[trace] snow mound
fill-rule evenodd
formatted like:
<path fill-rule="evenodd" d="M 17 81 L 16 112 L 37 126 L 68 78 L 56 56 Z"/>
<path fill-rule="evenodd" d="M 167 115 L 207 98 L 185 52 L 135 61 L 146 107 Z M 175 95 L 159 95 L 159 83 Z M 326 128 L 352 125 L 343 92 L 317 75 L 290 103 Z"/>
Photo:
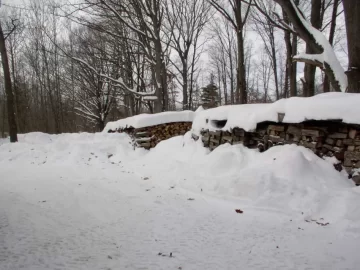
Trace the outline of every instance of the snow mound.
<path fill-rule="evenodd" d="M 347 93 L 334 93 L 321 94 L 311 97 L 294 97 L 286 99 L 282 99 L 272 104 L 257 104 L 235 105 L 222 106 L 217 108 L 201 111 L 196 113 L 192 128 L 194 133 L 198 134 L 203 129 L 216 130 L 220 129 L 225 130 L 229 130 L 235 127 L 240 127 L 247 131 L 255 130 L 258 123 L 267 121 L 278 122 L 278 113 L 285 113 L 283 123 L 297 123 L 309 120 L 341 120 L 346 123 L 356 124 L 360 124 L 360 108 L 358 105 L 360 102 L 360 95 Z M 218 128 L 212 121 L 228 120 L 223 128 Z"/>
<path fill-rule="evenodd" d="M 304 147 L 294 145 L 276 146 L 263 153 L 239 145 L 233 146 L 228 144 L 222 145 L 211 152 L 202 145 L 201 141 L 191 140 L 191 131 L 182 136 L 178 136 L 161 142 L 152 150 L 134 149 L 128 135 L 120 133 L 72 134 L 51 135 L 40 133 L 32 133 L 19 136 L 19 143 L 14 144 L 6 143 L 0 145 L 0 168 L 8 168 L 13 165 L 17 168 L 29 168 L 26 166 L 36 166 L 49 169 L 50 174 L 53 167 L 65 166 L 64 168 L 79 168 L 81 174 L 87 177 L 87 171 L 80 168 L 98 168 L 106 173 L 109 169 L 121 172 L 134 172 L 139 179 L 150 178 L 146 182 L 167 190 L 171 187 L 179 188 L 189 193 L 189 197 L 209 196 L 234 201 L 239 207 L 263 209 L 272 212 L 281 212 L 303 220 L 318 220 L 323 219 L 327 222 L 336 223 L 348 226 L 355 223 L 360 224 L 360 188 L 355 186 L 344 174 L 336 171 L 333 167 L 332 160 L 323 160 Z M 360 229 L 360 225 L 351 225 L 354 229 Z M 31 173 L 36 176 L 37 170 Z"/>
<path fill-rule="evenodd" d="M 191 140 L 189 132 L 184 136 L 179 136 L 162 142 L 145 156 L 137 161 L 144 165 L 142 173 L 147 176 L 153 178 L 158 182 L 180 187 L 195 193 L 200 192 L 223 198 L 241 199 L 243 205 L 266 208 L 286 212 L 297 213 L 302 218 L 309 217 L 313 218 L 326 217 L 329 222 L 337 222 L 343 218 L 356 219 L 360 220 L 360 211 L 351 206 L 360 203 L 360 197 L 354 184 L 346 175 L 335 170 L 331 162 L 322 159 L 306 148 L 294 145 L 276 146 L 263 153 L 246 148 L 241 145 L 234 146 L 227 144 L 219 146 L 212 152 L 202 147 L 201 142 L 195 142 Z M 336 214 L 330 214 L 334 210 Z"/>
<path fill-rule="evenodd" d="M 190 111 L 174 111 L 172 112 L 165 112 L 154 114 L 142 114 L 112 122 L 109 122 L 105 127 L 103 131 L 105 134 L 110 130 L 115 130 L 121 128 L 127 128 L 131 127 L 135 128 L 139 128 L 158 125 L 167 123 L 182 122 L 192 122 L 194 117 L 194 112 Z"/>
<path fill-rule="evenodd" d="M 39 165 L 48 164 L 54 164 L 69 165 L 82 164 L 91 165 L 101 163 L 109 163 L 110 159 L 119 160 L 131 160 L 145 150 L 141 149 L 134 150 L 128 135 L 119 133 L 105 134 L 97 133 L 93 134 L 89 133 L 80 133 L 53 135 L 37 132 L 36 133 L 20 134 L 18 143 L 13 144 L 7 143 L 0 145 L 0 163 L 9 161 L 14 162 L 18 162 L 26 164 L 35 164 Z"/>

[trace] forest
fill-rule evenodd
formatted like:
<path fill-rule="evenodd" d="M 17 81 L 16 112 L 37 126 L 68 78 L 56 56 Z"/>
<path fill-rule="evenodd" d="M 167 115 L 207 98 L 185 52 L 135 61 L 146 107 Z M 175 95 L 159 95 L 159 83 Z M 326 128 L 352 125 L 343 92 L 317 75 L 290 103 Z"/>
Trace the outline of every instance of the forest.
<path fill-rule="evenodd" d="M 0 137 L 10 136 L 12 141 L 17 141 L 16 134 L 37 131 L 48 133 L 87 132 L 101 131 L 107 122 L 143 113 L 182 110 L 196 110 L 199 106 L 210 107 L 233 104 L 266 103 L 293 96 L 309 97 L 319 93 L 332 91 L 359 92 L 360 44 L 359 30 L 360 24 L 360 1 L 344 0 L 155 0 L 40 0 L 22 1 L 2 0 L 0 12 L 0 47 L 2 68 L 0 74 Z"/>

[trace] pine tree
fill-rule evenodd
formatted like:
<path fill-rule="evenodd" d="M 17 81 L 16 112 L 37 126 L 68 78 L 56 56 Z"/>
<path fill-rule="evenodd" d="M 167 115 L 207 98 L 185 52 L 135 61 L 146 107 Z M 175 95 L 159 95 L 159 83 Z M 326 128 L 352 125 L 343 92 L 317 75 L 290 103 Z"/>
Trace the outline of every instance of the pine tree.
<path fill-rule="evenodd" d="M 201 100 L 201 104 L 204 108 L 205 109 L 214 108 L 218 106 L 219 105 L 219 101 L 218 88 L 215 84 L 214 81 L 214 75 L 212 74 L 211 73 L 210 82 L 207 86 L 202 88 Z"/>

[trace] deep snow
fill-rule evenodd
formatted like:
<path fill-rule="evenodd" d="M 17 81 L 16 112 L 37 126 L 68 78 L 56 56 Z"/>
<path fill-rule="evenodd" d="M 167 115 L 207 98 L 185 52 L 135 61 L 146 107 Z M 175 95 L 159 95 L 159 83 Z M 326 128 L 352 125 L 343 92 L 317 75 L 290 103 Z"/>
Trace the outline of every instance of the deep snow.
<path fill-rule="evenodd" d="M 355 124 L 360 124 L 360 95 L 348 93 L 344 93 L 330 92 L 316 95 L 312 97 L 293 97 L 279 100 L 273 103 L 262 104 L 229 105 L 201 111 L 195 113 L 193 124 L 193 133 L 199 133 L 203 129 L 215 130 L 220 129 L 213 125 L 213 120 L 227 120 L 226 124 L 221 130 L 229 130 L 235 127 L 240 127 L 247 131 L 255 130 L 258 123 L 267 121 L 278 122 L 278 113 L 285 113 L 283 123 L 300 123 L 307 120 L 341 120 L 346 123 Z"/>
<path fill-rule="evenodd" d="M 263 153 L 237 146 L 223 145 L 211 152 L 201 146 L 201 142 L 192 141 L 189 133 L 163 142 L 150 151 L 139 149 L 133 150 L 130 140 L 125 134 L 73 134 L 51 135 L 39 133 L 20 135 L 20 143 L 13 144 L 0 139 L 0 269 L 226 269 L 357 269 L 360 262 L 357 249 L 360 235 L 360 191 L 345 175 L 334 170 L 330 161 L 324 161 L 305 148 L 291 145 L 275 147 Z M 244 210 L 243 214 L 236 213 L 235 209 Z"/>
<path fill-rule="evenodd" d="M 179 122 L 192 122 L 194 117 L 194 112 L 189 110 L 185 111 L 172 111 L 164 112 L 153 114 L 141 114 L 126 118 L 111 122 L 107 123 L 102 133 L 106 133 L 110 130 L 114 130 L 113 131 L 117 129 L 133 127 L 134 128 L 139 128 L 158 125 L 161 124 Z"/>

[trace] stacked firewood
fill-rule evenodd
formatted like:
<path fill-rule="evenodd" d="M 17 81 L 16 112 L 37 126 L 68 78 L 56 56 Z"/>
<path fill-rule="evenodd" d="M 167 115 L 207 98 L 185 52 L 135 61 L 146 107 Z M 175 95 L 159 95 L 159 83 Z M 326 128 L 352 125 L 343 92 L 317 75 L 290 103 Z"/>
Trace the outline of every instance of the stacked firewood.
<path fill-rule="evenodd" d="M 334 121 L 310 121 L 298 124 L 274 123 L 259 123 L 255 131 L 247 132 L 240 128 L 235 128 L 229 131 L 216 130 L 216 131 L 203 130 L 201 133 L 201 139 L 205 147 L 209 147 L 212 150 L 218 146 L 226 143 L 233 144 L 242 144 L 247 147 L 252 148 L 257 147 L 260 151 L 264 151 L 275 145 L 291 144 L 295 144 L 303 146 L 311 150 L 321 157 L 326 156 L 335 156 L 341 163 L 349 174 L 360 168 L 360 126 L 356 125 L 352 125 Z"/>
<path fill-rule="evenodd" d="M 140 128 L 131 130 L 131 132 L 126 132 L 131 136 L 135 146 L 140 147 L 147 149 L 154 148 L 160 141 L 166 140 L 175 136 L 183 135 L 191 129 L 192 122 L 177 122 L 173 123 L 169 123 L 158 125 Z"/>

